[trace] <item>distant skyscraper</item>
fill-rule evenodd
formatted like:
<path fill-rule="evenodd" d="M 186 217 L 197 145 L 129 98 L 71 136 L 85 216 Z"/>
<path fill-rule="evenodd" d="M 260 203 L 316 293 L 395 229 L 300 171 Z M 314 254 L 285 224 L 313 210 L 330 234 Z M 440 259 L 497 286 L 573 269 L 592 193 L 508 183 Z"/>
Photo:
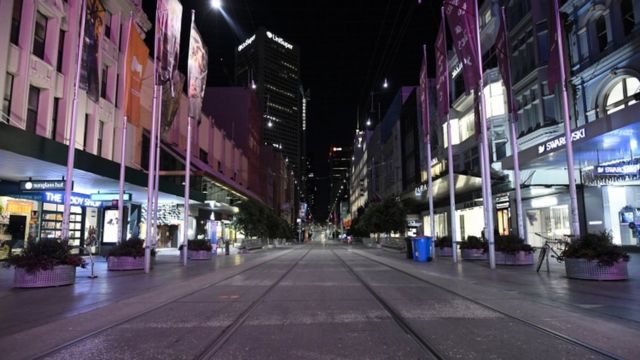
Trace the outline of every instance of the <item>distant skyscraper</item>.
<path fill-rule="evenodd" d="M 286 157 L 291 168 L 298 176 L 300 172 L 302 152 L 301 147 L 302 121 L 300 67 L 300 50 L 298 46 L 261 27 L 256 33 L 247 39 L 236 48 L 236 57 L 235 80 L 237 85 L 244 86 L 255 89 L 263 115 L 262 123 L 263 131 L 262 142 L 281 152 Z"/>
<path fill-rule="evenodd" d="M 332 146 L 329 150 L 329 212 L 343 219 L 341 212 L 341 204 L 346 201 L 348 205 L 349 191 L 349 174 L 353 152 L 353 147 L 340 147 Z"/>

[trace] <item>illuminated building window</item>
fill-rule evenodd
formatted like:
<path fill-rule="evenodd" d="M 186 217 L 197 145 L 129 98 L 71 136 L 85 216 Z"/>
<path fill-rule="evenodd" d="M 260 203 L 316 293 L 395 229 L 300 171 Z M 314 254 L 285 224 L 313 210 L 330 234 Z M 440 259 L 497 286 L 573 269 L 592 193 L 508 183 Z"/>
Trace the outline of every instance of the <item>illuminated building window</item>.
<path fill-rule="evenodd" d="M 636 95 L 640 93 L 640 80 L 634 77 L 625 77 L 618 80 L 609 92 L 606 98 L 605 108 L 607 114 L 611 114 L 637 102 Z"/>

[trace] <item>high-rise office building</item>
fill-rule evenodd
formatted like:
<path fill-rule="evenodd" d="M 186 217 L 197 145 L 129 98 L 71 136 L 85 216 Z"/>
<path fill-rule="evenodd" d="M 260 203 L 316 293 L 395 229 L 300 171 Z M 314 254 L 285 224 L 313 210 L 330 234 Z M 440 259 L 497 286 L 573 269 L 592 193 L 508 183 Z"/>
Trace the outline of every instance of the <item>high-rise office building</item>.
<path fill-rule="evenodd" d="M 249 87 L 255 89 L 260 107 L 263 115 L 262 124 L 262 142 L 283 153 L 291 170 L 299 177 L 301 165 L 301 143 L 302 123 L 300 67 L 300 50 L 298 46 L 261 27 L 257 32 L 239 45 L 236 49 L 236 57 L 235 80 L 237 85 Z"/>

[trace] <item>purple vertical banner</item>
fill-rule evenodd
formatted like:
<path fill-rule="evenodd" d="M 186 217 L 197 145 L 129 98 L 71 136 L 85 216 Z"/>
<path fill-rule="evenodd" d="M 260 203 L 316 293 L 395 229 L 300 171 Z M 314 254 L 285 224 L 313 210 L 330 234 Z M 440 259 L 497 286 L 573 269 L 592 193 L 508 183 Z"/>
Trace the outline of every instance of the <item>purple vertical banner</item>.
<path fill-rule="evenodd" d="M 445 12 L 454 44 L 454 50 L 459 60 L 463 67 L 463 74 L 466 92 L 469 92 L 477 87 L 481 75 L 478 73 L 479 51 L 476 44 L 476 35 L 475 6 L 473 0 L 445 0 L 444 3 Z"/>
<path fill-rule="evenodd" d="M 423 45 L 423 59 L 421 67 L 420 76 L 420 96 L 422 111 L 423 133 L 426 145 L 430 132 L 429 105 L 428 92 L 429 88 L 428 79 L 427 64 L 427 60 L 426 47 L 427 46 Z"/>
<path fill-rule="evenodd" d="M 448 65 L 447 46 L 446 39 L 445 18 L 442 17 L 440 29 L 437 35 L 435 47 L 436 53 L 436 88 L 437 96 L 438 114 L 442 121 L 443 121 L 449 113 L 449 80 Z"/>
<path fill-rule="evenodd" d="M 516 110 L 512 92 L 512 83 L 510 67 L 509 52 L 506 24 L 505 10 L 502 6 L 501 11 L 500 23 L 496 39 L 495 46 L 496 56 L 497 54 L 498 66 L 506 90 L 507 102 L 508 111 L 513 112 Z"/>
<path fill-rule="evenodd" d="M 549 57 L 547 69 L 547 79 L 548 89 L 550 93 L 555 93 L 557 84 L 561 83 L 565 79 L 561 79 L 561 50 L 558 45 L 558 37 L 562 35 L 562 29 L 557 29 L 556 24 L 556 18 L 559 14 L 557 0 L 552 0 L 552 4 L 550 7 L 550 15 L 548 19 L 549 29 Z"/>

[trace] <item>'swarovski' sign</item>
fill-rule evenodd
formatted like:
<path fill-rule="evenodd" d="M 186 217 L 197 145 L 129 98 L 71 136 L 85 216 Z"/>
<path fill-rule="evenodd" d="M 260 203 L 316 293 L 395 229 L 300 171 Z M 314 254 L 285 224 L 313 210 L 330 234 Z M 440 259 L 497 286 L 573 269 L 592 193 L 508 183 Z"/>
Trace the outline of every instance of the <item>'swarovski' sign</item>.
<path fill-rule="evenodd" d="M 566 138 L 563 136 L 558 138 L 551 140 L 544 144 L 538 145 L 538 154 L 542 154 L 546 152 L 552 151 L 564 147 L 566 144 Z M 585 128 L 574 131 L 571 136 L 573 142 L 582 139 L 586 137 L 586 133 Z"/>

